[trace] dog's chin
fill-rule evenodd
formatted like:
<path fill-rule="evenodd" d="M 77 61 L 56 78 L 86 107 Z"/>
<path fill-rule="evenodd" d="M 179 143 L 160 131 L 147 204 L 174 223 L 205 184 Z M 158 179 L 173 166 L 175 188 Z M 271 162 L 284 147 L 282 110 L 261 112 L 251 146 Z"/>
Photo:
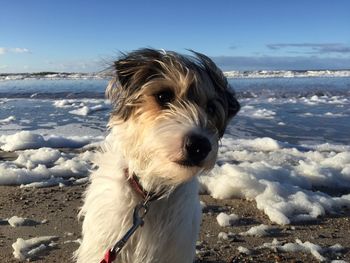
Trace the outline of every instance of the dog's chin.
<path fill-rule="evenodd" d="M 188 164 L 181 162 L 172 162 L 168 164 L 171 168 L 170 176 L 171 181 L 175 184 L 179 184 L 184 183 L 190 180 L 194 177 L 198 175 L 203 169 L 202 167 Z"/>
<path fill-rule="evenodd" d="M 171 161 L 169 165 L 170 171 L 169 169 L 171 175 L 176 175 L 176 177 L 171 177 L 170 180 L 176 184 L 179 184 L 184 183 L 191 180 L 193 177 L 197 176 L 204 171 L 212 170 L 213 164 L 208 162 L 194 163 L 193 161 L 185 159 L 179 159 L 181 160 Z"/>
<path fill-rule="evenodd" d="M 201 173 L 205 169 L 200 166 L 196 166 L 180 162 L 169 161 L 164 163 L 158 167 L 148 174 L 148 178 L 152 177 L 152 178 L 157 180 L 156 177 L 157 177 L 166 185 L 173 186 L 173 187 L 189 181 L 193 178 Z"/>
<path fill-rule="evenodd" d="M 202 168 L 204 167 L 204 163 L 203 162 L 199 163 L 197 163 L 191 160 L 185 159 L 179 159 L 181 160 L 177 160 L 173 162 L 180 166 L 187 168 Z"/>

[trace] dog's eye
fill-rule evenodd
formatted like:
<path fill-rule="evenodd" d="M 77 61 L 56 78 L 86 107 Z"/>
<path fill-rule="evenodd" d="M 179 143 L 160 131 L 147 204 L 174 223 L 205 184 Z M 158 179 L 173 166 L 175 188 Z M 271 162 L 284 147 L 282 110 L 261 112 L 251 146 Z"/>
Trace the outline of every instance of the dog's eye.
<path fill-rule="evenodd" d="M 174 100 L 175 96 L 175 94 L 170 90 L 165 90 L 160 92 L 156 94 L 155 93 L 155 97 L 158 103 L 161 107 L 165 107 Z"/>
<path fill-rule="evenodd" d="M 216 104 L 215 106 L 214 102 L 209 101 L 207 105 L 207 110 L 206 108 L 207 113 L 211 116 L 215 115 L 217 109 L 216 108 Z"/>

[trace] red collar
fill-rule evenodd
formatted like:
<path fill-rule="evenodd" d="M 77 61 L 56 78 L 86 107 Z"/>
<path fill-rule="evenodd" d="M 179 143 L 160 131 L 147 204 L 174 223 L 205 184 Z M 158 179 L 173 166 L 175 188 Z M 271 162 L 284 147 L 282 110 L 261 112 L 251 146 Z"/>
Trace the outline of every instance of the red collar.
<path fill-rule="evenodd" d="M 124 174 L 128 181 L 131 187 L 132 188 L 141 196 L 143 200 L 146 200 L 148 198 L 149 201 L 153 201 L 158 199 L 165 193 L 163 192 L 157 194 L 154 192 L 149 192 L 143 188 L 141 184 L 140 185 L 140 180 L 136 175 L 134 172 L 130 177 L 129 175 L 129 171 L 127 167 L 125 170 L 124 168 Z"/>

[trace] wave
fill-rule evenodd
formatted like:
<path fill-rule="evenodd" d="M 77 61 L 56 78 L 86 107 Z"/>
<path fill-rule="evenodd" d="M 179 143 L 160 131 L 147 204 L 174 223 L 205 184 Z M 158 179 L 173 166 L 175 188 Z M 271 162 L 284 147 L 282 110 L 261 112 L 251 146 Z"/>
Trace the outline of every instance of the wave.
<path fill-rule="evenodd" d="M 305 98 L 310 98 L 315 96 L 320 97 L 343 97 L 347 98 L 350 97 L 350 91 L 343 91 L 339 90 L 329 91 L 314 90 L 296 91 L 287 91 L 267 90 L 256 90 L 252 91 L 240 91 L 236 92 L 236 96 L 239 98 L 260 98 L 264 99 L 269 98 L 282 99 Z"/>
<path fill-rule="evenodd" d="M 229 79 L 229 83 L 236 92 L 238 98 L 296 98 L 317 96 L 320 97 L 325 96 L 329 97 L 336 96 L 350 97 L 350 77 L 342 78 L 315 78 L 242 78 Z M 24 81 L 22 80 L 0 81 L 0 98 L 20 98 L 45 99 L 104 98 L 105 89 L 108 83 L 107 79 L 78 79 L 78 75 L 74 74 L 74 79 L 33 79 Z M 93 78 L 93 75 L 84 74 L 84 76 L 89 76 Z M 52 74 L 46 76 L 52 76 Z"/>
<path fill-rule="evenodd" d="M 37 79 L 58 80 L 62 79 L 73 80 L 96 79 L 105 79 L 110 77 L 105 73 L 68 73 L 46 72 L 40 72 L 38 73 L 7 73 L 9 74 L 4 73 L 0 74 L 0 81 L 26 80 L 33 79 Z"/>
<path fill-rule="evenodd" d="M 255 71 L 228 71 L 223 74 L 228 78 L 300 78 L 321 77 L 350 77 L 350 70 L 276 70 L 272 71 L 262 70 Z"/>
<path fill-rule="evenodd" d="M 253 71 L 227 71 L 223 74 L 228 78 L 295 78 L 318 77 L 350 77 L 350 70 L 270 70 L 257 70 Z M 62 79 L 68 79 L 72 80 L 83 79 L 108 79 L 112 76 L 106 72 L 100 73 L 69 73 L 65 72 L 61 73 L 55 72 L 40 72 L 38 73 L 4 73 L 0 74 L 0 81 L 18 80 L 39 79 L 57 80 Z"/>
<path fill-rule="evenodd" d="M 277 99 L 309 98 L 316 96 L 319 97 L 337 97 L 350 98 L 350 91 L 316 91 L 318 90 L 310 91 L 286 91 L 264 90 L 255 90 L 253 91 L 240 91 L 236 92 L 237 98 L 242 99 L 248 99 L 255 98 L 268 99 L 272 98 Z M 101 99 L 105 98 L 104 92 L 81 92 L 75 93 L 71 92 L 45 93 L 0 93 L 0 98 L 14 99 L 18 98 L 37 99 L 81 99 L 86 98 L 97 99 Z"/>
<path fill-rule="evenodd" d="M 20 93 L 13 93 L 9 92 L 8 94 L 7 92 L 1 93 L 0 91 L 0 98 L 14 99 L 18 98 L 39 99 L 75 99 L 88 98 L 92 98 L 103 99 L 105 96 L 104 92 L 79 92 L 75 93 L 71 92 L 59 92 L 55 93 L 51 92 L 37 93 L 28 93 L 24 92 Z"/>

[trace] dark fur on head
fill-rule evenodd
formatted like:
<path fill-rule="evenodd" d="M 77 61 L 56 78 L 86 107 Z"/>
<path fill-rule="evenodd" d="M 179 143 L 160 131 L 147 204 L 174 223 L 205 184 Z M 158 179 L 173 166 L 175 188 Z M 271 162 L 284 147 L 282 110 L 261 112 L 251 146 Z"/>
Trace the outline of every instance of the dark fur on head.
<path fill-rule="evenodd" d="M 202 54 L 191 50 L 195 56 L 187 56 L 181 55 L 175 52 L 150 49 L 140 49 L 123 55 L 115 62 L 112 69 L 114 77 L 110 82 L 106 92 L 107 98 L 111 100 L 113 107 L 112 118 L 122 121 L 128 120 L 132 114 L 134 109 L 142 100 L 143 95 L 141 91 L 145 84 L 153 82 L 161 82 L 165 79 L 173 81 L 175 86 L 181 86 L 178 96 L 181 96 L 181 99 L 193 101 L 206 112 L 211 98 L 205 95 L 201 86 L 208 85 L 208 81 L 214 87 L 216 95 L 214 100 L 221 105 L 224 112 L 215 113 L 221 116 L 220 124 L 216 124 L 220 137 L 223 136 L 224 131 L 229 120 L 239 111 L 240 107 L 233 90 L 228 83 L 222 72 L 214 63 L 210 58 Z M 146 89 L 153 88 L 151 84 Z"/>

